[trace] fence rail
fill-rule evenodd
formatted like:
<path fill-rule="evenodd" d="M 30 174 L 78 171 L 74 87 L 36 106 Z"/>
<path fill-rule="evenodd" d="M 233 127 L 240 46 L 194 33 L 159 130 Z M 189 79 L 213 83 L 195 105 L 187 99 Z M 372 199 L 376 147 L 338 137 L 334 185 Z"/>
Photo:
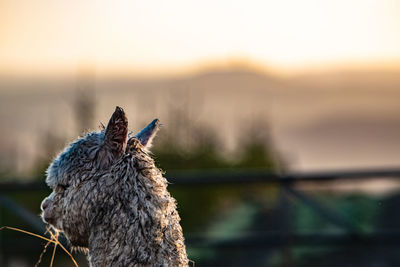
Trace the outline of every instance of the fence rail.
<path fill-rule="evenodd" d="M 212 170 L 206 171 L 202 170 L 180 171 L 169 171 L 164 175 L 172 186 L 188 186 L 211 185 L 217 185 L 249 183 L 267 183 L 290 184 L 297 182 L 327 182 L 335 180 L 347 180 L 385 178 L 400 178 L 400 169 L 394 169 L 354 170 L 336 171 L 314 172 L 292 173 L 286 173 L 280 174 L 265 170 Z M 7 179 L 9 181 L 4 181 L 0 182 L 0 192 L 47 190 L 49 189 L 45 183 L 43 178 L 33 178 L 28 181 L 21 181 L 21 179 L 16 177 Z"/>
<path fill-rule="evenodd" d="M 253 248 L 282 246 L 289 243 L 292 245 L 309 246 L 311 247 L 316 246 L 320 247 L 327 246 L 355 245 L 360 246 L 367 246 L 400 247 L 400 231 L 381 231 L 369 234 L 349 233 L 336 233 L 322 232 L 300 233 L 295 233 L 289 234 L 277 232 L 257 233 L 226 239 L 215 240 L 215 241 L 205 239 L 201 237 L 190 237 L 186 238 L 187 242 L 192 246 L 198 247 L 229 248 L 229 249 L 234 248 Z"/>

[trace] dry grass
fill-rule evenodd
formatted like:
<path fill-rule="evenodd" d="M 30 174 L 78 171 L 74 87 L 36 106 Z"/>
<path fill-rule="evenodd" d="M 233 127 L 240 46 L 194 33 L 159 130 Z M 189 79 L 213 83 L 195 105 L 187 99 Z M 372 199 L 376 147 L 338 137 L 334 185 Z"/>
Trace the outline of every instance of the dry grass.
<path fill-rule="evenodd" d="M 60 243 L 58 239 L 60 233 L 52 228 L 47 227 L 47 232 L 51 235 L 50 239 L 46 237 L 27 231 L 13 227 L 5 226 L 4 226 L 0 228 L 0 231 L 6 229 L 7 229 L 24 233 L 47 241 L 46 245 L 45 245 L 43 250 L 35 266 L 36 267 L 40 264 L 41 261 L 43 256 L 46 252 L 48 246 L 52 243 L 54 244 L 54 245 L 50 266 L 51 267 L 53 266 L 54 259 L 57 246 L 60 246 L 71 259 L 76 267 L 79 267 L 76 261 L 69 251 Z"/>

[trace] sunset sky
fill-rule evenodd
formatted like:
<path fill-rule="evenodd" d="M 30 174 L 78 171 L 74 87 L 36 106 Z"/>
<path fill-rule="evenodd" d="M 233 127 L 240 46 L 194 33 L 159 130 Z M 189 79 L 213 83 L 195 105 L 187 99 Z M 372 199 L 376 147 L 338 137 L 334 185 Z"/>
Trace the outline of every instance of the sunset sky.
<path fill-rule="evenodd" d="M 0 0 L 0 72 L 24 73 L 70 71 L 83 61 L 93 63 L 100 72 L 132 72 L 143 73 L 177 71 L 197 66 L 209 62 L 221 62 L 237 59 L 254 62 L 272 68 L 284 70 L 294 70 L 316 66 L 352 63 L 371 64 L 378 62 L 400 62 L 400 0 L 338 0 L 334 1 L 306 0 L 255 1 L 213 0 L 192 1 L 188 0 L 148 1 L 112 1 L 88 0 L 84 1 L 38 0 Z"/>

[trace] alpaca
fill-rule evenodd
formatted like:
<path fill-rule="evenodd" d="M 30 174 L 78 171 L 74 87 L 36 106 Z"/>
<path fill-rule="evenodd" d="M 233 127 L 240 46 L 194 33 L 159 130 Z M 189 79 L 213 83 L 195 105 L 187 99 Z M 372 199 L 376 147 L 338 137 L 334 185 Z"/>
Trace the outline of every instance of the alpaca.
<path fill-rule="evenodd" d="M 148 150 L 159 128 L 159 121 L 156 119 L 136 135 L 128 138 L 127 119 L 123 110 L 117 107 L 104 130 L 90 133 L 72 143 L 52 162 L 47 171 L 46 182 L 53 191 L 41 204 L 43 220 L 54 228 L 64 233 L 73 247 L 87 249 L 90 266 L 189 266 L 179 216 L 176 209 L 176 203 L 167 190 L 167 182 L 149 154 Z"/>

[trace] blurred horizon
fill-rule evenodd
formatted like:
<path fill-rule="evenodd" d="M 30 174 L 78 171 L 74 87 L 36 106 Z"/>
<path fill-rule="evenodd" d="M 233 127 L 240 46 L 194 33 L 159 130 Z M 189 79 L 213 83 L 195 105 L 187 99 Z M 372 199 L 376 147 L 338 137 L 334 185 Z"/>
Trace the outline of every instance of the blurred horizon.
<path fill-rule="evenodd" d="M 62 69 L 53 68 L 42 70 L 40 68 L 25 70 L 18 67 L 18 71 L 11 68 L 0 69 L 0 78 L 6 79 L 21 78 L 30 78 L 47 79 L 79 76 L 83 72 L 90 72 L 101 78 L 114 78 L 144 80 L 169 79 L 200 75 L 203 73 L 236 70 L 254 72 L 284 78 L 292 78 L 310 75 L 333 74 L 343 72 L 352 73 L 372 72 L 376 73 L 383 72 L 395 72 L 400 71 L 400 54 L 398 59 L 384 60 L 386 59 L 376 60 L 342 61 L 335 62 L 307 64 L 295 67 L 275 67 L 265 62 L 258 61 L 242 57 L 231 57 L 224 59 L 219 59 L 195 62 L 182 67 L 176 66 L 171 66 L 168 68 L 160 68 L 138 69 L 120 66 L 115 68 L 105 69 L 100 65 L 96 65 L 92 60 L 80 61 L 73 67 Z M 0 90 L 6 89 L 1 86 Z"/>
<path fill-rule="evenodd" d="M 30 77 L 4 76 L 0 79 L 0 119 L 6 127 L 1 128 L 3 139 L 0 143 L 1 165 L 10 167 L 20 173 L 26 172 L 35 163 L 34 159 L 43 153 L 43 143 L 49 135 L 55 137 L 59 147 L 83 132 L 79 129 L 95 130 L 99 122 L 106 123 L 110 112 L 118 105 L 127 111 L 131 129 L 135 132 L 157 116 L 165 126 L 161 132 L 179 136 L 182 131 L 184 142 L 191 139 L 190 135 L 195 128 L 207 135 L 216 143 L 221 154 L 233 157 L 232 151 L 240 149 L 242 136 L 252 127 L 254 132 L 267 133 L 266 140 L 288 169 L 294 171 L 395 167 L 400 165 L 400 148 L 397 140 L 400 135 L 400 119 L 397 115 L 400 111 L 400 69 L 369 70 L 369 68 L 312 72 L 289 76 L 280 76 L 273 73 L 260 71 L 253 65 L 236 64 L 209 69 L 184 75 L 159 78 L 128 76 L 110 76 L 97 74 L 95 67 L 86 64 L 73 74 L 55 77 L 34 76 Z M 94 105 L 88 126 L 76 126 L 76 102 L 80 98 L 87 99 L 90 105 Z"/>

